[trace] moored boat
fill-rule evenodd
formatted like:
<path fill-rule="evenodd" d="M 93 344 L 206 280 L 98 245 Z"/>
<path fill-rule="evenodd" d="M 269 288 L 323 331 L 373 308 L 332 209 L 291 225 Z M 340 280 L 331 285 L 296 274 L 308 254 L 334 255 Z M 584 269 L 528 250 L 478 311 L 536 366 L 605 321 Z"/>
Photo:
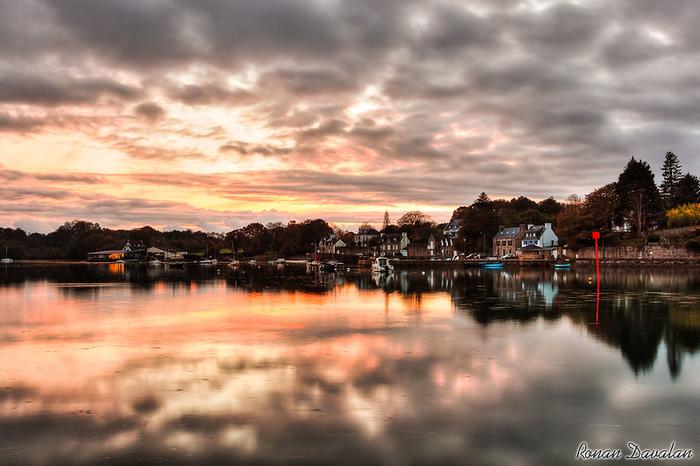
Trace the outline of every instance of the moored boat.
<path fill-rule="evenodd" d="M 487 269 L 498 269 L 503 268 L 504 264 L 503 262 L 499 261 L 494 261 L 490 262 L 484 262 L 480 263 L 480 267 Z"/>
<path fill-rule="evenodd" d="M 388 258 L 383 256 L 380 256 L 375 259 L 371 267 L 372 272 L 377 273 L 393 273 L 394 267 L 390 262 Z"/>
<path fill-rule="evenodd" d="M 6 245 L 5 256 L 5 257 L 0 260 L 0 263 L 7 264 L 12 263 L 13 261 L 13 259 L 8 257 L 8 248 Z"/>

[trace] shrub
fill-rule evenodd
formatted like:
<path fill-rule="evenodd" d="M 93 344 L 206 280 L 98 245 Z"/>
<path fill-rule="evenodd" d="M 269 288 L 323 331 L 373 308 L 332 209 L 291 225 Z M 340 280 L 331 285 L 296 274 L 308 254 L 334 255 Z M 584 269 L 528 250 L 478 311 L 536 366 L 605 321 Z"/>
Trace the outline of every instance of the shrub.
<path fill-rule="evenodd" d="M 700 204 L 696 203 L 691 204 L 687 204 L 676 207 L 667 211 L 666 216 L 668 220 L 668 225 L 671 227 L 682 227 L 687 226 L 700 225 Z"/>

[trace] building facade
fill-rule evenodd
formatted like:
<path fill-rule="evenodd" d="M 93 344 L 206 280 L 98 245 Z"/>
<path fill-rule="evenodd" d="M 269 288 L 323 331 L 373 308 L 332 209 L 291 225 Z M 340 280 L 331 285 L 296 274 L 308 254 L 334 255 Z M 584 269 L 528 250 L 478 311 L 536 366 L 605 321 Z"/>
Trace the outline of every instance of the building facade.
<path fill-rule="evenodd" d="M 546 223 L 543 225 L 529 225 L 523 236 L 521 243 L 522 248 L 533 245 L 542 248 L 555 248 L 558 244 L 558 238 L 553 229 L 551 223 Z"/>
<path fill-rule="evenodd" d="M 381 233 L 379 240 L 379 251 L 381 255 L 389 257 L 403 256 L 407 256 L 408 252 L 407 248 L 410 243 L 406 232 L 399 233 Z"/>
<path fill-rule="evenodd" d="M 508 227 L 500 226 L 499 230 L 493 239 L 492 249 L 495 256 L 502 257 L 508 254 L 516 255 L 518 250 L 521 246 L 522 241 L 527 228 L 525 224 L 514 227 Z"/>

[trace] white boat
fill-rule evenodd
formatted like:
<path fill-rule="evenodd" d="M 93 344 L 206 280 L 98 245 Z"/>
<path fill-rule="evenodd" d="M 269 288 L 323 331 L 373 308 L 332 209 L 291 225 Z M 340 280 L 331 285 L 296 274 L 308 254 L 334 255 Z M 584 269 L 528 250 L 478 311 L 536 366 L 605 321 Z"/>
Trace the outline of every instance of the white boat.
<path fill-rule="evenodd" d="M 371 267 L 372 272 L 377 273 L 392 273 L 394 269 L 393 265 L 391 265 L 389 259 L 386 257 L 381 256 L 376 258 Z"/>
<path fill-rule="evenodd" d="M 0 263 L 7 264 L 12 263 L 13 261 L 13 259 L 9 258 L 8 255 L 8 248 L 6 245 L 5 257 L 0 260 Z"/>
<path fill-rule="evenodd" d="M 156 259 L 149 261 L 149 265 L 154 266 L 158 266 L 162 265 L 162 262 L 160 260 Z"/>
<path fill-rule="evenodd" d="M 218 264 L 218 263 L 217 259 L 204 259 L 199 261 L 199 265 L 204 266 L 214 266 Z"/>
<path fill-rule="evenodd" d="M 228 267 L 235 268 L 241 265 L 239 260 L 234 260 L 227 264 Z"/>
<path fill-rule="evenodd" d="M 282 258 L 275 260 L 275 264 L 280 265 L 285 265 L 287 261 L 283 258 Z"/>

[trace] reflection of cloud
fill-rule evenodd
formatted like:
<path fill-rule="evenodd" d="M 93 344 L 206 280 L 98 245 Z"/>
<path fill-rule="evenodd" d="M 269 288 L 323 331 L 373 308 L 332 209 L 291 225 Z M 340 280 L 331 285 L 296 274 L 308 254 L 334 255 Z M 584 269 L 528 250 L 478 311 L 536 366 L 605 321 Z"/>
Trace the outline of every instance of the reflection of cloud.
<path fill-rule="evenodd" d="M 0 287 L 0 299 L 14 311 L 0 325 L 15 338 L 0 344 L 0 359 L 12 385 L 0 397 L 1 452 L 12 446 L 12 460 L 19 464 L 93 464 L 99 457 L 106 464 L 130 463 L 145 458 L 159 458 L 172 464 L 293 463 L 336 464 L 340 457 L 353 464 L 464 464 L 466 459 L 482 464 L 560 464 L 570 458 L 582 438 L 608 447 L 632 438 L 652 443 L 660 433 L 643 428 L 649 412 L 679 444 L 696 438 L 688 407 L 695 398 L 695 382 L 670 390 L 668 374 L 654 370 L 645 377 L 654 389 L 641 391 L 632 373 L 621 368 L 619 355 L 580 332 L 570 319 L 558 320 L 558 325 L 518 327 L 507 323 L 483 327 L 467 322 L 456 323 L 448 292 L 427 293 L 417 302 L 389 290 L 361 290 L 348 284 L 320 294 L 300 291 L 250 292 L 227 288 L 223 281 L 165 283 L 138 294 L 128 286 L 102 286 L 99 294 L 65 294 L 46 282 L 28 283 L 30 294 L 18 287 Z M 471 289 L 461 276 L 448 286 Z M 560 287 L 555 307 L 570 290 Z M 624 395 L 625 390 L 636 390 L 632 399 Z M 419 290 L 406 275 L 410 290 Z M 480 287 L 472 298 L 485 294 Z"/>

